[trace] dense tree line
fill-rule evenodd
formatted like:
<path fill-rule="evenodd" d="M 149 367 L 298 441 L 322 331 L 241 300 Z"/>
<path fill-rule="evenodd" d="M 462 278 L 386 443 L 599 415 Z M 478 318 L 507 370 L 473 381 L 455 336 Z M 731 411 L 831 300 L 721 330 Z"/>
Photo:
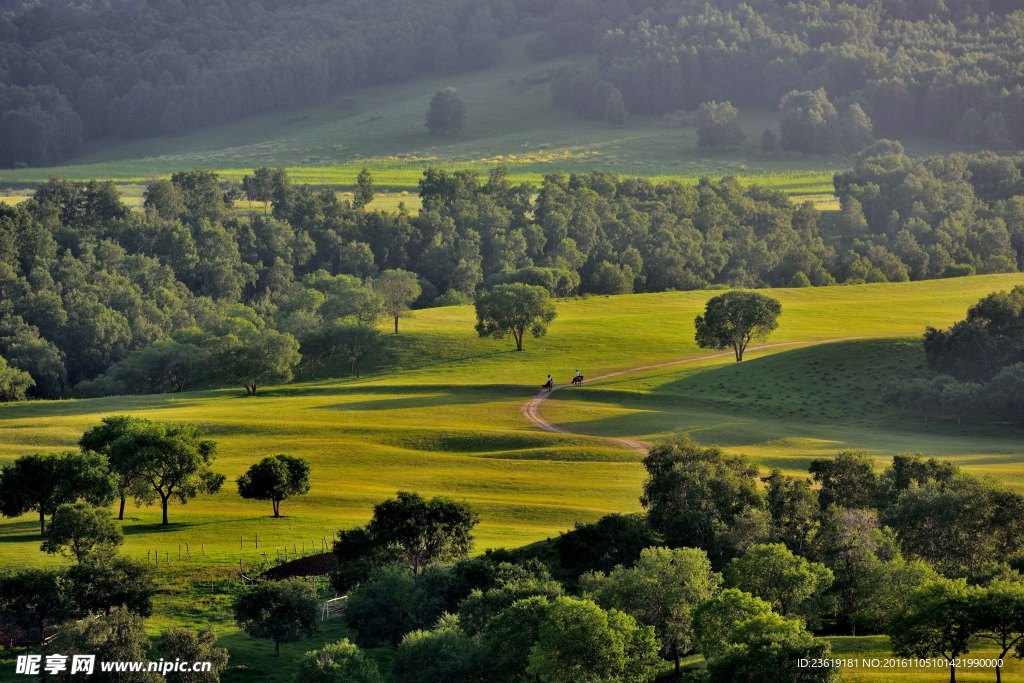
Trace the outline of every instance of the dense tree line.
<path fill-rule="evenodd" d="M 340 531 L 334 549 L 338 562 L 334 586 L 349 596 L 344 618 L 355 631 L 355 643 L 344 641 L 325 660 L 323 651 L 308 654 L 307 666 L 368 669 L 365 680 L 470 681 L 652 680 L 662 662 L 702 654 L 706 681 L 830 681 L 838 671 L 800 667 L 800 658 L 829 657 L 829 645 L 813 634 L 890 633 L 897 655 L 955 658 L 969 652 L 972 639 L 989 639 L 1005 657 L 1022 655 L 1017 645 L 1024 640 L 1024 497 L 995 482 L 963 473 L 954 464 L 915 454 L 897 455 L 881 472 L 867 453 L 851 451 L 812 460 L 809 478 L 784 476 L 778 469 L 763 475 L 749 459 L 684 439 L 652 448 L 645 459 L 644 514 L 607 516 L 537 545 L 467 557 L 475 517 L 463 503 L 405 493 L 378 505 L 368 526 Z M 391 667 L 372 666 L 358 647 L 395 647 Z"/>
<path fill-rule="evenodd" d="M 969 308 L 965 319 L 944 330 L 929 327 L 925 332 L 923 346 L 929 368 L 938 374 L 928 377 L 918 377 L 890 385 L 887 395 L 888 400 L 906 411 L 927 417 L 981 420 L 1004 419 L 1019 420 L 1024 409 L 1024 287 L 1018 286 L 1009 291 L 991 293 Z"/>
<path fill-rule="evenodd" d="M 789 120 L 790 131 L 802 117 L 803 141 L 783 131 L 783 146 L 808 153 L 850 148 L 872 130 L 891 137 L 917 132 L 997 149 L 1024 146 L 1024 87 L 1019 70 L 1024 21 L 1018 4 L 1007 0 L 954 2 L 884 2 L 857 0 L 836 3 L 758 0 L 739 3 L 733 0 L 646 0 L 624 4 L 559 0 L 542 18 L 544 33 L 531 44 L 534 53 L 542 57 L 578 51 L 595 53 L 594 63 L 552 77 L 553 99 L 589 116 L 601 117 L 601 101 L 612 91 L 620 95 L 629 112 L 663 114 L 681 109 L 694 110 L 706 102 L 729 102 L 739 107 L 781 107 L 788 116 L 799 98 L 807 115 Z"/>
<path fill-rule="evenodd" d="M 497 39 L 518 27 L 518 4 L 510 0 L 434 0 L 425 4 L 395 0 L 382 3 L 306 1 L 284 4 L 265 1 L 220 0 L 200 6 L 146 0 L 128 3 L 42 3 L 23 11 L 0 13 L 0 165 L 46 165 L 75 152 L 83 141 L 102 136 L 137 137 L 180 133 L 266 111 L 320 102 L 359 86 L 405 79 L 429 71 L 447 72 L 488 66 L 497 58 Z"/>
<path fill-rule="evenodd" d="M 855 168 L 834 176 L 842 210 L 825 214 L 760 185 L 744 187 L 731 177 L 689 185 L 606 174 L 548 174 L 538 188 L 511 183 L 500 166 L 483 179 L 473 173 L 427 169 L 420 183 L 420 213 L 367 211 L 364 198 L 372 195 L 372 177 L 363 173 L 359 202 L 343 202 L 332 191 L 293 185 L 281 169 L 258 168 L 238 186 L 222 183 L 213 172 L 196 169 L 148 184 L 143 211 L 130 211 L 110 183 L 52 180 L 40 186 L 31 200 L 14 207 L 0 204 L 0 338 L 0 397 L 8 399 L 118 393 L 153 393 L 232 383 L 253 395 L 263 386 L 329 368 L 354 372 L 385 360 L 389 350 L 375 324 L 385 315 L 397 323 L 409 308 L 472 303 L 485 291 L 515 284 L 543 288 L 553 297 L 692 289 L 713 286 L 764 287 L 898 281 L 1019 270 L 1024 261 L 1024 160 L 990 154 L 909 159 L 897 142 L 881 141 L 863 151 Z M 478 307 L 486 332 L 490 313 L 484 298 Z M 518 337 L 519 328 L 498 326 Z"/>

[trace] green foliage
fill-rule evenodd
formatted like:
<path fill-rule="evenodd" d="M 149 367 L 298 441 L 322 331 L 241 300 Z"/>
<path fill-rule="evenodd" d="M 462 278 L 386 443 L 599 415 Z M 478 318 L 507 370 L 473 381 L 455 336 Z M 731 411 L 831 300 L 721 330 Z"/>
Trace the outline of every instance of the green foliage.
<path fill-rule="evenodd" d="M 759 542 L 758 534 L 745 524 L 750 520 L 760 520 L 765 517 L 763 497 L 757 486 L 757 467 L 743 456 L 727 455 L 718 447 L 701 447 L 688 437 L 681 440 L 653 447 L 642 462 L 648 473 L 641 501 L 647 510 L 649 523 L 654 530 L 660 533 L 671 547 L 691 547 L 705 550 L 713 563 L 718 567 L 748 544 Z M 766 524 L 760 533 L 767 534 Z"/>
<path fill-rule="evenodd" d="M 714 297 L 707 302 L 704 315 L 697 317 L 695 323 L 697 344 L 702 348 L 724 349 L 733 348 L 737 362 L 742 361 L 744 352 L 751 341 L 763 339 L 778 327 L 777 319 L 782 310 L 781 304 L 775 299 L 755 292 L 744 292 L 734 291 Z"/>
<path fill-rule="evenodd" d="M 201 493 L 217 493 L 225 477 L 209 469 L 216 455 L 216 443 L 205 438 L 198 425 L 179 423 L 160 423 L 129 418 L 118 423 L 106 423 L 103 427 L 112 431 L 108 436 L 96 433 L 97 440 L 113 437 L 106 449 L 114 470 L 130 482 L 122 494 L 130 492 L 139 504 L 159 500 L 162 512 L 162 525 L 168 525 L 168 508 L 172 498 L 184 504 Z"/>
<path fill-rule="evenodd" d="M 307 652 L 300 662 L 295 678 L 296 683 L 383 683 L 383 679 L 375 662 L 367 657 L 358 647 L 345 638 L 335 643 L 328 643 L 319 649 Z"/>
<path fill-rule="evenodd" d="M 225 345 L 217 355 L 217 372 L 222 373 L 225 378 L 243 384 L 248 395 L 255 396 L 260 385 L 276 382 L 283 383 L 291 381 L 294 369 L 300 361 L 299 344 L 292 335 L 271 329 L 226 339 Z"/>
<path fill-rule="evenodd" d="M 608 572 L 620 565 L 630 567 L 636 562 L 644 548 L 657 545 L 657 538 L 649 526 L 645 517 L 637 514 L 630 515 L 613 514 L 602 517 L 595 522 L 587 524 L 578 523 L 574 529 L 559 535 L 555 542 L 559 555 L 560 565 L 575 576 L 591 571 Z"/>
<path fill-rule="evenodd" d="M 310 489 L 310 475 L 311 467 L 306 459 L 280 454 L 264 458 L 250 467 L 237 481 L 238 492 L 241 497 L 259 500 L 271 500 L 273 508 L 273 517 L 278 518 L 282 501 L 294 496 L 308 493 Z"/>
<path fill-rule="evenodd" d="M 28 391 L 35 386 L 35 381 L 28 372 L 10 366 L 5 358 L 0 357 L 0 402 L 17 401 L 24 400 Z"/>
<path fill-rule="evenodd" d="M 844 451 L 831 458 L 814 459 L 808 468 L 815 482 L 819 485 L 818 498 L 821 508 L 825 509 L 833 505 L 840 505 L 847 508 L 872 508 L 878 484 L 878 478 L 875 472 L 872 458 L 865 451 Z"/>
<path fill-rule="evenodd" d="M 697 121 L 698 144 L 702 147 L 729 147 L 738 145 L 743 142 L 745 136 L 738 122 L 736 108 L 729 102 L 712 102 L 704 102 L 698 110 Z"/>
<path fill-rule="evenodd" d="M 954 683 L 956 670 L 955 660 L 970 651 L 970 641 L 976 629 L 971 609 L 982 589 L 968 586 L 964 580 L 938 579 L 907 596 L 901 610 L 892 618 L 889 633 L 894 653 L 898 655 L 924 657 L 942 657 L 950 661 L 950 682 Z"/>
<path fill-rule="evenodd" d="M 435 563 L 466 557 L 472 546 L 472 531 L 479 521 L 478 514 L 468 505 L 437 496 L 427 500 L 415 493 L 399 491 L 396 497 L 375 505 L 373 517 L 367 526 L 368 531 L 378 545 L 392 547 L 416 575 Z"/>
<path fill-rule="evenodd" d="M 399 643 L 403 636 L 414 628 L 413 600 L 414 578 L 408 569 L 399 565 L 391 565 L 373 570 L 368 580 L 360 584 L 348 599 L 344 615 L 347 623 L 358 632 L 357 643 L 370 647 Z"/>
<path fill-rule="evenodd" d="M 165 660 L 171 661 L 176 660 L 192 662 L 210 662 L 212 671 L 194 673 L 170 672 L 165 675 L 166 680 L 172 683 L 219 683 L 221 675 L 226 668 L 229 660 L 229 654 L 227 649 L 214 646 L 217 639 L 215 632 L 208 626 L 196 631 L 184 628 L 173 628 L 162 631 L 156 645 L 156 649 Z"/>
<path fill-rule="evenodd" d="M 550 302 L 548 291 L 542 287 L 518 283 L 498 285 L 478 298 L 476 304 L 477 323 L 476 330 L 480 337 L 504 338 L 508 334 L 512 335 L 515 341 L 517 351 L 523 351 L 523 338 L 528 330 L 536 339 L 546 334 L 547 326 L 556 316 L 555 306 Z"/>
<path fill-rule="evenodd" d="M 398 334 L 398 321 L 400 316 L 405 313 L 420 294 L 421 288 L 414 273 L 401 270 L 386 270 L 372 281 L 373 290 L 381 296 L 384 312 L 394 319 L 394 333 Z"/>
<path fill-rule="evenodd" d="M 639 626 L 633 617 L 616 610 L 605 611 L 592 601 L 560 596 L 553 600 L 547 608 L 547 614 L 538 631 L 538 638 L 529 656 L 528 672 L 544 683 L 645 683 L 655 673 L 659 660 L 657 654 L 658 646 L 652 626 Z"/>
<path fill-rule="evenodd" d="M 485 662 L 484 670 L 491 678 L 512 683 L 523 683 L 533 680 L 527 670 L 530 652 L 539 637 L 541 623 L 545 620 L 550 604 L 549 597 L 539 595 L 517 600 L 499 611 L 489 618 L 479 636 L 481 660 Z"/>
<path fill-rule="evenodd" d="M 48 652 L 57 653 L 67 656 L 69 663 L 75 654 L 95 655 L 97 661 L 143 661 L 147 659 L 149 640 L 144 628 L 144 619 L 140 616 L 121 608 L 115 608 L 107 614 L 92 616 L 62 626 L 48 646 Z M 96 671 L 91 678 L 100 681 L 124 683 L 134 683 L 151 682 L 156 678 L 154 674 L 126 672 L 101 673 L 97 664 Z M 68 672 L 61 675 L 68 681 L 75 680 Z"/>
<path fill-rule="evenodd" d="M 527 572 L 516 571 L 507 576 L 498 578 L 495 585 L 486 589 L 476 588 L 459 604 L 459 614 L 461 626 L 471 635 L 475 635 L 483 630 L 493 617 L 518 601 L 533 598 L 553 599 L 564 595 L 563 585 L 551 578 L 545 569 L 541 571 Z"/>
<path fill-rule="evenodd" d="M 374 184 L 372 175 L 364 165 L 357 176 L 357 189 L 353 203 L 357 207 L 364 208 L 373 201 L 375 194 Z"/>
<path fill-rule="evenodd" d="M 273 640 L 275 648 L 275 656 L 279 656 L 281 643 L 293 642 L 304 636 L 309 637 L 316 633 L 319 615 L 317 596 L 312 587 L 304 579 L 295 578 L 278 581 L 261 581 L 244 590 L 235 597 L 233 610 L 236 623 L 252 637 Z"/>
<path fill-rule="evenodd" d="M 717 593 L 721 584 L 721 576 L 712 571 L 706 552 L 695 548 L 672 549 L 661 547 L 643 549 L 635 565 L 629 568 L 619 566 L 606 575 L 600 572 L 584 575 L 581 579 L 583 594 L 590 596 L 604 608 L 620 610 L 634 617 L 639 623 L 653 627 L 664 652 L 675 659 L 677 672 L 681 656 L 693 649 L 695 639 L 692 624 L 694 610 Z"/>
<path fill-rule="evenodd" d="M 58 454 L 36 454 L 23 456 L 0 469 L 0 514 L 14 518 L 30 511 L 37 511 L 39 518 L 41 535 L 46 531 L 45 516 L 54 514 L 59 505 L 83 500 L 94 505 L 101 506 L 109 504 L 113 499 L 116 481 L 104 458 L 94 453 L 80 453 L 72 451 Z"/>
<path fill-rule="evenodd" d="M 414 683 L 467 683 L 471 680 L 475 661 L 476 645 L 459 627 L 457 617 L 445 616 L 431 631 L 419 630 L 410 632 L 403 637 L 396 651 L 391 674 L 394 679 Z"/>
<path fill-rule="evenodd" d="M 815 639 L 799 621 L 789 620 L 777 614 L 770 612 L 751 617 L 735 625 L 722 651 L 716 653 L 708 662 L 708 679 L 715 683 L 783 683 L 795 680 L 819 682 L 835 681 L 839 673 L 836 667 L 808 668 L 800 665 L 800 660 L 830 658 L 831 651 L 827 641 Z"/>
<path fill-rule="evenodd" d="M 55 511 L 51 523 L 45 532 L 41 550 L 50 553 L 64 553 L 79 562 L 94 554 L 111 554 L 123 541 L 123 532 L 113 521 L 108 511 L 82 502 L 73 504 L 62 504 Z"/>
<path fill-rule="evenodd" d="M 833 573 L 821 563 L 813 562 L 794 554 L 783 544 L 758 544 L 750 547 L 743 556 L 733 559 L 724 571 L 725 584 L 745 591 L 769 602 L 774 610 L 786 617 L 799 616 L 809 623 L 816 623 L 823 594 L 833 582 Z"/>
<path fill-rule="evenodd" d="M 124 557 L 99 555 L 91 557 L 69 568 L 66 575 L 69 606 L 74 615 L 81 617 L 101 612 L 107 613 L 116 608 L 121 608 L 143 616 L 149 616 L 152 612 L 152 597 L 156 591 L 153 569 L 149 566 Z"/>
<path fill-rule="evenodd" d="M 444 136 L 455 136 L 465 128 L 466 114 L 466 109 L 464 104 L 454 88 L 446 88 L 437 92 L 431 100 L 426 115 L 426 127 L 432 134 Z"/>
<path fill-rule="evenodd" d="M 768 602 L 735 588 L 727 588 L 697 607 L 693 615 L 693 630 L 696 648 L 706 660 L 710 660 L 726 651 L 738 625 L 754 618 L 771 614 L 773 610 Z"/>

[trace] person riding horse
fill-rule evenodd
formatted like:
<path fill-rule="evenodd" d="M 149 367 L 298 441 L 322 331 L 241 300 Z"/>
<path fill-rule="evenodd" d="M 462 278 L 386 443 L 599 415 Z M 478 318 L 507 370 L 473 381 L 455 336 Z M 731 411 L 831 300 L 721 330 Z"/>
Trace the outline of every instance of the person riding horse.
<path fill-rule="evenodd" d="M 583 384 L 583 376 L 580 370 L 576 370 L 575 376 L 572 380 L 572 385 L 577 386 Z"/>
<path fill-rule="evenodd" d="M 553 390 L 553 379 L 550 373 L 547 377 L 547 380 L 543 386 L 542 384 L 542 389 Z"/>

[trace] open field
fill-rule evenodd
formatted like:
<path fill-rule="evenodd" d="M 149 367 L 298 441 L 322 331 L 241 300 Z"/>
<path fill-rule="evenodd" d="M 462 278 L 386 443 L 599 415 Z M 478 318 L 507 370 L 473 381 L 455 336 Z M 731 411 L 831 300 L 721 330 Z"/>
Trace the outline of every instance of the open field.
<path fill-rule="evenodd" d="M 529 36 L 505 42 L 500 64 L 489 69 L 361 89 L 316 107 L 261 116 L 183 136 L 131 141 L 103 140 L 59 168 L 0 169 L 0 187 L 24 187 L 57 175 L 78 179 L 110 179 L 123 183 L 139 183 L 197 165 L 218 170 L 225 179 L 237 180 L 257 165 L 284 166 L 297 182 L 345 188 L 353 185 L 359 169 L 365 164 L 374 174 L 378 187 L 393 191 L 414 191 L 423 169 L 430 165 L 486 171 L 500 163 L 507 164 L 514 180 L 538 183 L 544 174 L 556 171 L 612 170 L 621 174 L 694 180 L 702 176 L 736 175 L 746 182 L 765 183 L 795 196 L 831 195 L 831 174 L 852 164 L 850 157 L 763 156 L 759 144 L 763 129 L 778 126 L 777 111 L 740 111 L 746 142 L 732 151 L 698 149 L 695 128 L 665 128 L 658 117 L 634 116 L 618 129 L 553 107 L 543 70 L 566 60 L 530 62 L 522 50 Z M 454 139 L 430 137 L 422 122 L 430 98 L 438 89 L 455 85 L 467 106 L 467 129 Z M 947 143 L 926 139 L 905 140 L 911 154 L 946 153 L 958 148 Z"/>
<path fill-rule="evenodd" d="M 906 450 L 952 458 L 973 472 L 988 473 L 1020 487 L 1022 429 L 1011 426 L 962 426 L 900 418 L 879 400 L 880 387 L 891 378 L 923 371 L 923 357 L 913 340 L 926 325 L 949 325 L 983 294 L 1024 283 L 1024 274 L 1010 274 L 911 283 L 771 291 L 784 303 L 780 327 L 770 341 L 799 343 L 755 352 L 738 366 L 728 356 L 620 377 L 557 393 L 543 405 L 543 416 L 578 435 L 538 431 L 520 413 L 548 372 L 565 382 L 577 366 L 588 375 L 707 355 L 693 343 L 693 319 L 712 292 L 687 292 L 562 300 L 547 338 L 528 339 L 525 352 L 515 353 L 509 340 L 480 340 L 473 335 L 471 306 L 418 311 L 402 323 L 394 369 L 360 380 L 319 379 L 270 388 L 251 399 L 234 389 L 163 395 L 0 405 L 0 463 L 27 452 L 72 448 L 82 432 L 106 415 L 128 412 L 151 419 L 199 422 L 219 444 L 215 469 L 229 477 L 222 493 L 171 507 L 171 526 L 160 528 L 158 508 L 127 509 L 124 554 L 145 560 L 148 553 L 160 552 L 159 595 L 148 628 L 154 633 L 171 624 L 213 624 L 248 675 L 260 670 L 267 646 L 237 633 L 229 615 L 231 572 L 255 570 L 261 563 L 328 544 L 337 529 L 366 521 L 374 504 L 402 488 L 468 500 L 481 514 L 476 548 L 525 545 L 611 512 L 640 510 L 641 455 L 605 440 L 606 435 L 656 441 L 688 429 L 700 440 L 750 455 L 763 465 L 805 472 L 809 457 L 862 447 L 883 458 Z M 313 466 L 313 492 L 283 505 L 284 519 L 270 519 L 270 505 L 238 498 L 232 481 L 256 459 L 281 452 L 304 456 Z M 32 516 L 0 522 L 0 566 L 35 566 L 62 561 L 38 551 L 37 522 Z M 293 658 L 313 646 L 309 641 L 284 647 L 283 669 L 266 672 L 266 680 L 283 680 Z M 848 680 L 891 680 L 870 670 Z M 339 638 L 339 626 L 333 625 L 320 641 Z"/>

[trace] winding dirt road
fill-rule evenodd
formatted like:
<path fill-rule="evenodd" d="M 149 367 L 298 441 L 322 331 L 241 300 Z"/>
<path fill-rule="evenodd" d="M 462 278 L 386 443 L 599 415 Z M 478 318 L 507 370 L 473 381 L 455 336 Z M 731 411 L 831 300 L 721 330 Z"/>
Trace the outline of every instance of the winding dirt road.
<path fill-rule="evenodd" d="M 555 433 L 585 436 L 595 436 L 577 433 L 553 423 L 542 417 L 541 410 L 544 401 L 554 392 L 567 388 L 569 384 L 555 385 L 550 391 L 543 390 L 521 406 L 521 414 L 538 429 Z M 587 379 L 586 384 L 661 368 L 680 366 L 704 361 L 731 357 L 733 352 L 724 352 L 635 367 L 611 372 Z M 776 348 L 798 346 L 808 346 L 858 340 L 867 338 L 852 336 L 836 338 L 806 341 L 784 342 L 747 347 L 747 351 L 755 351 Z M 597 437 L 606 441 L 640 453 L 646 453 L 650 445 L 638 440 L 616 437 Z"/>

